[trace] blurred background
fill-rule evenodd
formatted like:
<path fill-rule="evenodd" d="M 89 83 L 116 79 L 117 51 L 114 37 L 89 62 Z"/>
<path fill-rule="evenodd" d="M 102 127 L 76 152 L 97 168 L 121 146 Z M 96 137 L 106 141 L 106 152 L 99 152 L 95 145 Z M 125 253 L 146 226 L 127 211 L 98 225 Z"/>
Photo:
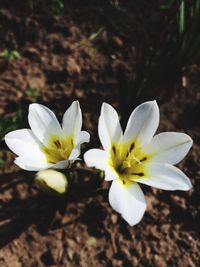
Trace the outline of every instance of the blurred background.
<path fill-rule="evenodd" d="M 200 0 L 154 0 L 150 1 L 140 0 L 67 0 L 0 0 L 0 136 L 1 140 L 0 163 L 0 266 L 6 267 L 39 266 L 128 267 L 135 266 L 142 267 L 199 266 L 200 261 L 199 256 L 200 244 L 199 239 L 200 221 L 198 215 L 200 207 L 199 201 L 200 151 L 200 124 Z M 59 119 L 71 103 L 76 98 L 80 102 L 84 118 L 84 127 L 91 135 L 91 142 L 83 147 L 83 152 L 92 147 L 100 147 L 97 132 L 98 119 L 102 102 L 109 102 L 119 111 L 123 128 L 132 110 L 143 101 L 156 99 L 160 107 L 161 119 L 158 131 L 176 131 L 188 133 L 194 140 L 193 148 L 179 167 L 191 178 L 193 189 L 188 192 L 167 192 L 143 186 L 148 204 L 148 208 L 141 223 L 133 227 L 128 226 L 110 207 L 107 199 L 109 184 L 103 181 L 102 174 L 97 171 L 93 172 L 85 166 L 83 162 L 79 163 L 72 176 L 73 184 L 65 198 L 58 198 L 46 195 L 37 190 L 33 183 L 34 173 L 21 170 L 13 164 L 14 156 L 5 145 L 4 136 L 9 131 L 22 128 L 28 128 L 27 116 L 29 104 L 35 102 L 43 104 L 54 110 Z"/>

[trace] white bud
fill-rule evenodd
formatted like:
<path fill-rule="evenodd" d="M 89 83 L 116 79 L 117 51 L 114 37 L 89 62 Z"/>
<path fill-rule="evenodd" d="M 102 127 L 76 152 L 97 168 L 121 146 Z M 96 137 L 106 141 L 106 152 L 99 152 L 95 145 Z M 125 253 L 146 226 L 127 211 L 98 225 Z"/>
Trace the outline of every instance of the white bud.
<path fill-rule="evenodd" d="M 48 170 L 44 170 L 37 172 L 35 179 L 35 182 L 36 184 L 41 190 L 51 194 L 51 193 L 64 194 L 67 190 L 68 184 L 67 177 L 62 173 L 55 170 L 49 169 Z"/>

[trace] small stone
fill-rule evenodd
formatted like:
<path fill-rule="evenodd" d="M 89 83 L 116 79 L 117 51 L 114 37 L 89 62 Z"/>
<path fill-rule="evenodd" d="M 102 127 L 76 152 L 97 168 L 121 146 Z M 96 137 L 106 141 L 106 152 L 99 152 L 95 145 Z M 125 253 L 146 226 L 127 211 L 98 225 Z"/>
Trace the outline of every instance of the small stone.
<path fill-rule="evenodd" d="M 117 45 L 119 47 L 123 47 L 124 44 L 121 38 L 117 36 L 113 36 L 112 39 L 116 46 Z"/>
<path fill-rule="evenodd" d="M 116 214 L 112 214 L 111 216 L 111 220 L 113 224 L 116 224 L 117 222 L 118 216 Z"/>

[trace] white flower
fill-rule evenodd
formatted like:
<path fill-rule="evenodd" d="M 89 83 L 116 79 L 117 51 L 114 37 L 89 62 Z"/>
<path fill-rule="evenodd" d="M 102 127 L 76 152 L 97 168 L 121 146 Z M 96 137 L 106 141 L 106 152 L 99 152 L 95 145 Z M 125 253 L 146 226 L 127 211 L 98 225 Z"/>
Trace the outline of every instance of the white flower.
<path fill-rule="evenodd" d="M 192 145 L 192 139 L 187 135 L 183 133 L 167 132 L 158 134 L 154 136 L 159 123 L 159 109 L 155 100 L 150 102 L 146 102 L 137 107 L 132 113 L 128 121 L 124 134 L 122 131 L 117 113 L 109 104 L 103 103 L 98 127 L 99 137 L 104 150 L 96 149 L 91 149 L 85 153 L 84 158 L 88 166 L 97 168 L 105 171 L 105 180 L 112 180 L 112 184 L 109 193 L 109 201 L 114 210 L 120 213 L 125 220 L 131 225 L 137 224 L 141 219 L 146 209 L 146 202 L 142 191 L 138 183 L 149 185 L 158 188 L 166 190 L 189 190 L 192 186 L 190 181 L 185 174 L 173 165 L 179 163 L 185 156 Z"/>
<path fill-rule="evenodd" d="M 31 129 L 23 129 L 10 132 L 5 137 L 5 141 L 9 148 L 18 156 L 15 160 L 16 164 L 23 169 L 32 171 L 36 171 L 50 168 L 59 169 L 63 169 L 69 167 L 71 163 L 77 159 L 80 154 L 80 145 L 85 142 L 89 142 L 89 135 L 86 131 L 81 131 L 82 123 L 82 114 L 78 101 L 74 101 L 72 104 L 64 114 L 61 127 L 54 113 L 46 107 L 42 105 L 34 103 L 29 106 L 29 110 L 28 119 Z"/>

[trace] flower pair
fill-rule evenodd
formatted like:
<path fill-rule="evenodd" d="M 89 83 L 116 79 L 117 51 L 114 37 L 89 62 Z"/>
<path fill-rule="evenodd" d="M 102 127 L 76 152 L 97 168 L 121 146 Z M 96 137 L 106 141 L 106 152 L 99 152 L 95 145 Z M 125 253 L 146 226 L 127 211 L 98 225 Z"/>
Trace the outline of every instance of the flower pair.
<path fill-rule="evenodd" d="M 124 134 L 122 131 L 117 112 L 109 104 L 103 103 L 101 110 L 98 127 L 99 137 L 104 150 L 96 149 L 92 149 L 86 152 L 84 156 L 85 161 L 88 166 L 100 169 L 105 172 L 105 180 L 112 181 L 111 187 L 109 193 L 109 201 L 114 210 L 120 213 L 125 220 L 131 225 L 137 224 L 141 219 L 146 209 L 146 202 L 142 191 L 138 183 L 149 185 L 166 190 L 189 190 L 191 187 L 191 182 L 184 173 L 177 168 L 173 166 L 181 161 L 185 156 L 189 150 L 192 144 L 192 140 L 188 135 L 181 133 L 168 132 L 159 134 L 154 136 L 159 123 L 159 110 L 156 101 L 150 101 L 142 104 L 133 111 L 129 119 Z M 31 129 L 17 130 L 6 135 L 5 140 L 10 149 L 18 155 L 15 162 L 20 167 L 27 170 L 60 169 L 69 167 L 80 155 L 80 145 L 85 142 L 89 142 L 89 135 L 86 131 L 81 131 L 82 123 L 82 116 L 78 101 L 74 101 L 63 117 L 62 128 L 59 124 L 53 112 L 44 106 L 37 104 L 30 105 L 28 118 Z"/>

